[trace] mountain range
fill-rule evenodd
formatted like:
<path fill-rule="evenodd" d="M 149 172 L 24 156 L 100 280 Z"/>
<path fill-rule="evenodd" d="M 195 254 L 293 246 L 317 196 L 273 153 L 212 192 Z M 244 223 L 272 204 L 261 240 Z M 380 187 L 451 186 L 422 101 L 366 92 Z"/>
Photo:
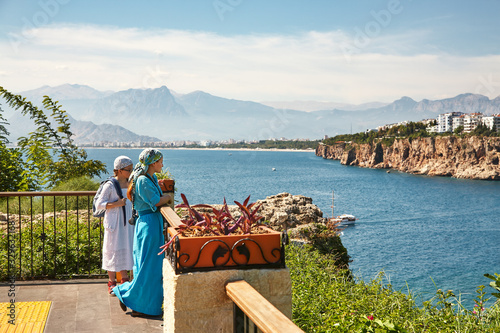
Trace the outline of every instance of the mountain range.
<path fill-rule="evenodd" d="M 223 98 L 200 91 L 196 91 L 186 94 L 175 93 L 164 86 L 154 89 L 130 89 L 117 92 L 97 90 L 88 86 L 73 84 L 67 84 L 55 87 L 44 87 L 18 93 L 36 105 L 40 105 L 44 95 L 48 95 L 53 101 L 58 101 L 70 116 L 71 127 L 76 144 L 99 142 L 142 142 L 188 140 L 225 140 L 230 138 L 240 140 L 258 140 L 284 137 L 290 139 L 300 138 L 321 139 L 326 135 L 331 136 L 362 131 L 386 124 L 407 120 L 416 121 L 428 118 L 436 118 L 438 114 L 453 111 L 470 112 L 481 112 L 487 114 L 500 113 L 500 96 L 494 99 L 478 94 L 465 93 L 449 99 L 416 101 L 407 96 L 390 103 L 375 102 L 358 105 L 309 101 L 279 102 L 267 102 L 261 103 Z M 9 124 L 8 128 L 12 141 L 34 129 L 34 125 L 27 125 L 25 117 L 5 105 L 4 101 L 0 100 L 0 105 Z"/>

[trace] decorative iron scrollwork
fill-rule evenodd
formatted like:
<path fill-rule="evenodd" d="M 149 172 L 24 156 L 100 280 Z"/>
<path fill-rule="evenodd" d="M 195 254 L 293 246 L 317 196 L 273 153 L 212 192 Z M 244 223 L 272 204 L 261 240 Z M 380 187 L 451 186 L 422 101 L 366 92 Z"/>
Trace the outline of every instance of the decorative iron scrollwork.
<path fill-rule="evenodd" d="M 270 251 L 272 258 L 267 258 L 262 248 L 258 242 L 250 238 L 245 238 L 238 240 L 231 248 L 225 241 L 218 239 L 212 239 L 203 244 L 194 263 L 190 265 L 185 264 L 190 261 L 191 257 L 188 253 L 180 252 L 180 241 L 178 237 L 175 237 L 174 244 L 171 245 L 167 251 L 167 256 L 177 274 L 180 273 L 194 271 L 205 271 L 221 269 L 242 269 L 258 267 L 261 268 L 281 268 L 285 267 L 284 260 L 284 245 L 286 240 L 283 236 L 282 241 L 283 246 L 280 248 L 275 248 Z M 209 251 L 208 246 L 214 243 L 218 243 L 218 245 L 211 254 L 212 263 L 212 267 L 196 267 L 202 255 L 207 251 Z M 266 264 L 249 264 L 252 255 L 261 257 Z M 227 265 L 231 259 L 234 264 Z M 241 255 L 245 258 L 244 262 L 241 261 Z M 249 242 L 256 245 L 249 247 Z M 210 246 L 211 250 L 215 247 Z M 227 257 L 224 261 L 220 260 Z"/>
<path fill-rule="evenodd" d="M 279 262 L 280 260 L 280 256 L 275 256 L 275 251 L 279 251 L 277 252 L 281 254 L 280 249 L 276 248 L 271 251 L 272 256 L 279 258 L 276 261 L 272 262 L 267 259 L 259 243 L 252 239 L 248 238 L 244 238 L 244 239 L 239 240 L 235 243 L 231 249 L 231 257 L 236 264 L 239 265 L 247 265 L 250 259 L 250 253 L 251 253 L 248 247 L 246 246 L 245 241 L 249 241 L 254 243 L 260 251 L 262 257 L 265 262 L 269 264 L 274 264 Z M 237 261 L 233 255 L 234 251 L 235 248 L 239 253 L 239 254 L 244 255 L 247 259 L 246 263 L 241 263 L 237 262 Z"/>

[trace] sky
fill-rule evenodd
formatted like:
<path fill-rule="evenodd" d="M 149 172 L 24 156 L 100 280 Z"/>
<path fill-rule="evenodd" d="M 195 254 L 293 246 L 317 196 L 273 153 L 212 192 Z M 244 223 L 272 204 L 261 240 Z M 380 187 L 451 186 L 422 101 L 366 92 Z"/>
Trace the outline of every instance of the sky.
<path fill-rule="evenodd" d="M 389 103 L 406 95 L 416 100 L 449 98 L 464 93 L 477 93 L 493 98 L 500 96 L 500 0 L 464 0 L 350 0 L 151 0 L 147 1 L 111 0 L 104 1 L 90 0 L 0 0 L 0 85 L 11 92 L 21 92 L 45 86 L 58 86 L 66 83 L 86 85 L 102 91 L 118 91 L 132 88 L 149 89 L 164 86 L 180 94 L 199 90 L 225 98 L 253 101 L 316 101 L 358 104 L 377 101 Z"/>

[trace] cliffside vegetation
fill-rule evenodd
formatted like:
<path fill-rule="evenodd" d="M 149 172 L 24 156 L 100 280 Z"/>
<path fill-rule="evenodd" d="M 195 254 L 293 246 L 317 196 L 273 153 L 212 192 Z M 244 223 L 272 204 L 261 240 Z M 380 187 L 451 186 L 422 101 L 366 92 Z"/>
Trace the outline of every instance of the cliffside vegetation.
<path fill-rule="evenodd" d="M 372 144 L 375 142 L 380 142 L 386 146 L 391 146 L 396 138 L 408 138 L 411 143 L 411 139 L 427 137 L 450 136 L 464 137 L 471 136 L 479 136 L 500 137 L 500 131 L 495 131 L 482 124 L 478 125 L 475 130 L 469 133 L 462 132 L 464 131 L 463 125 L 456 129 L 454 133 L 449 132 L 441 133 L 431 133 L 427 131 L 428 125 L 420 122 L 409 122 L 408 124 L 395 126 L 390 128 L 378 131 L 360 132 L 361 133 L 339 135 L 322 141 L 327 145 L 333 145 L 339 141 L 356 143 L 361 144 Z"/>
<path fill-rule="evenodd" d="M 475 305 L 473 309 L 467 309 L 462 305 L 463 295 L 455 295 L 452 290 L 445 291 L 438 289 L 432 298 L 424 301 L 421 306 L 415 301 L 420 297 L 410 291 L 404 292 L 393 289 L 382 271 L 376 279 L 368 282 L 356 281 L 336 266 L 334 256 L 322 253 L 310 246 L 298 246 L 290 244 L 286 250 L 287 262 L 292 280 L 292 309 L 294 322 L 306 332 L 500 332 L 500 311 L 498 302 L 488 307 L 484 305 L 492 296 L 499 297 L 498 290 L 499 275 L 489 277 L 495 281 L 487 291 L 484 285 L 478 287 L 474 301 Z"/>

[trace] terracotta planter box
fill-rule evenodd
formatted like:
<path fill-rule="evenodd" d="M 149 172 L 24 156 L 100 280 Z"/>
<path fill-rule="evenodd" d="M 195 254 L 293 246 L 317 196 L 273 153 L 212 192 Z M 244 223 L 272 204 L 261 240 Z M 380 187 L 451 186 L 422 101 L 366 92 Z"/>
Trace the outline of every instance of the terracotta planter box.
<path fill-rule="evenodd" d="M 163 192 L 174 192 L 175 182 L 173 179 L 161 179 L 157 181 L 159 182 L 158 183 Z"/>
<path fill-rule="evenodd" d="M 284 252 L 284 248 L 287 238 L 286 233 L 281 233 L 268 228 L 262 227 L 269 232 L 262 234 L 257 234 L 199 237 L 185 237 L 179 234 L 175 228 L 168 227 L 168 238 L 177 237 L 167 252 L 168 257 L 177 274 L 193 271 L 201 271 L 223 269 L 272 268 L 285 268 Z"/>

